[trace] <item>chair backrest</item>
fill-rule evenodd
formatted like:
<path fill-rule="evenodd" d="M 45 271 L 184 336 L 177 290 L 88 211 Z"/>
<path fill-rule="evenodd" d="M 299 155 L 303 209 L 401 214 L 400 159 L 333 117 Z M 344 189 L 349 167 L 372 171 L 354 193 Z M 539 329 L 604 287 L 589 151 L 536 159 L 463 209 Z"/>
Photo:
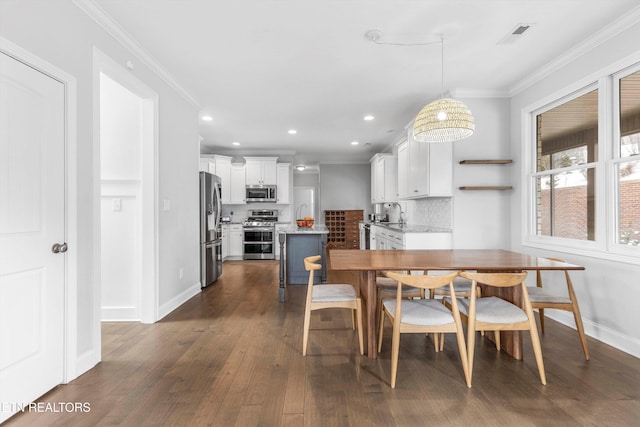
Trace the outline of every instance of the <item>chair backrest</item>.
<path fill-rule="evenodd" d="M 525 280 L 527 276 L 527 272 L 517 273 L 481 273 L 461 272 L 459 275 L 470 280 L 487 285 L 497 287 L 511 287 L 521 285 Z"/>
<path fill-rule="evenodd" d="M 569 293 L 573 292 L 571 278 L 570 278 L 568 270 L 560 270 L 564 272 L 566 283 L 569 288 Z M 542 275 L 542 271 L 537 269 L 536 274 L 536 286 L 539 287 L 543 287 Z M 560 262 L 565 263 L 563 262 L 567 262 L 563 259 L 551 257 L 547 257 L 546 259 L 553 261 Z"/>
<path fill-rule="evenodd" d="M 321 258 L 320 254 L 315 256 L 311 256 L 304 258 L 304 262 L 305 268 L 308 271 L 318 270 L 322 268 L 322 265 L 315 263 L 321 259 Z"/>
<path fill-rule="evenodd" d="M 419 275 L 401 274 L 393 272 L 387 272 L 386 275 L 391 278 L 403 284 L 423 289 L 434 289 L 439 288 L 450 283 L 458 276 L 458 272 L 444 275 Z"/>
<path fill-rule="evenodd" d="M 307 292 L 306 303 L 309 308 L 313 298 L 314 275 L 314 272 L 321 269 L 323 265 L 315 263 L 321 259 L 321 255 L 317 255 L 304 258 L 304 262 L 305 268 L 309 273 L 309 278 Z"/>

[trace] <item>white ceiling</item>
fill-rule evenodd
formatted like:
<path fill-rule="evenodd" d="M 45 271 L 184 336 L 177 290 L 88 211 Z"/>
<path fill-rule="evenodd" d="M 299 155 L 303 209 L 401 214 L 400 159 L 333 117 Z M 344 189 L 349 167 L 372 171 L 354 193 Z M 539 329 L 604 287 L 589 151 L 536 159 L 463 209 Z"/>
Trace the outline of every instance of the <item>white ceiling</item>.
<path fill-rule="evenodd" d="M 402 43 L 429 43 L 444 37 L 444 89 L 459 96 L 475 94 L 510 96 L 539 71 L 638 6 L 638 0 L 350 0 L 94 0 L 124 31 L 164 68 L 213 120 L 199 123 L 204 152 L 232 155 L 284 154 L 296 164 L 364 162 L 396 140 L 423 105 L 441 95 L 441 62 L 439 45 L 407 46 L 378 45 L 364 38 L 368 30 L 376 29 L 382 32 L 381 42 Z M 520 24 L 533 24 L 515 43 L 500 43 Z M 376 118 L 366 123 L 362 117 L 370 113 Z M 294 136 L 286 133 L 291 127 L 299 131 Z"/>

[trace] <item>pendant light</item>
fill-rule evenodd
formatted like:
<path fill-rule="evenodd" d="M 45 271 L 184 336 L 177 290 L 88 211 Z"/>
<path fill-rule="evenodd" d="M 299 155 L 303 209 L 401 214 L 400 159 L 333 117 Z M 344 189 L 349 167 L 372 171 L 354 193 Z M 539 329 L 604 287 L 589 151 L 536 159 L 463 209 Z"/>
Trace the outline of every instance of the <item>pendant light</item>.
<path fill-rule="evenodd" d="M 441 37 L 441 98 L 426 105 L 422 109 L 415 118 L 413 128 L 414 140 L 422 142 L 444 142 L 461 140 L 472 135 L 475 129 L 474 118 L 470 110 L 463 102 L 455 100 L 451 98 L 444 98 L 444 37 Z"/>

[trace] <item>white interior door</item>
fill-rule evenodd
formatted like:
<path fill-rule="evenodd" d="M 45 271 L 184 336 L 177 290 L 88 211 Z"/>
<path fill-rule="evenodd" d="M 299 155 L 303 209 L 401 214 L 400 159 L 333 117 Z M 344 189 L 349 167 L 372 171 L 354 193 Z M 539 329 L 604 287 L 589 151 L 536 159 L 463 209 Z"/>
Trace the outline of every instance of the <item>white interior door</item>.
<path fill-rule="evenodd" d="M 52 253 L 52 244 L 63 244 L 65 236 L 65 115 L 65 89 L 62 83 L 0 52 L 0 403 L 4 404 L 0 413 L 0 423 L 19 409 L 17 405 L 32 401 L 63 381 L 65 252 Z"/>

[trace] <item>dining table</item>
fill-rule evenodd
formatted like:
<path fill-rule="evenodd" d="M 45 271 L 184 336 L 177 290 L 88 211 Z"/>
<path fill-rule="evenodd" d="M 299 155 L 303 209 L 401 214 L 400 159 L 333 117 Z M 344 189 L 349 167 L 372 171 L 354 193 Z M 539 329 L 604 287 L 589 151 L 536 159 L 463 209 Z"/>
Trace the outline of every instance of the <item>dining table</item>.
<path fill-rule="evenodd" d="M 546 258 L 498 249 L 461 249 L 439 250 L 374 250 L 330 249 L 328 256 L 328 269 L 336 271 L 350 271 L 359 273 L 359 290 L 365 306 L 363 323 L 365 330 L 365 348 L 369 358 L 377 358 L 376 311 L 377 307 L 376 286 L 376 276 L 386 271 L 410 270 L 415 271 L 465 271 L 488 272 L 516 272 L 546 270 L 584 270 L 583 266 L 550 260 Z M 522 359 L 522 331 L 501 331 L 501 349 L 516 359 Z M 522 287 L 496 288 L 486 286 L 482 288 L 482 296 L 498 296 L 522 307 Z"/>

